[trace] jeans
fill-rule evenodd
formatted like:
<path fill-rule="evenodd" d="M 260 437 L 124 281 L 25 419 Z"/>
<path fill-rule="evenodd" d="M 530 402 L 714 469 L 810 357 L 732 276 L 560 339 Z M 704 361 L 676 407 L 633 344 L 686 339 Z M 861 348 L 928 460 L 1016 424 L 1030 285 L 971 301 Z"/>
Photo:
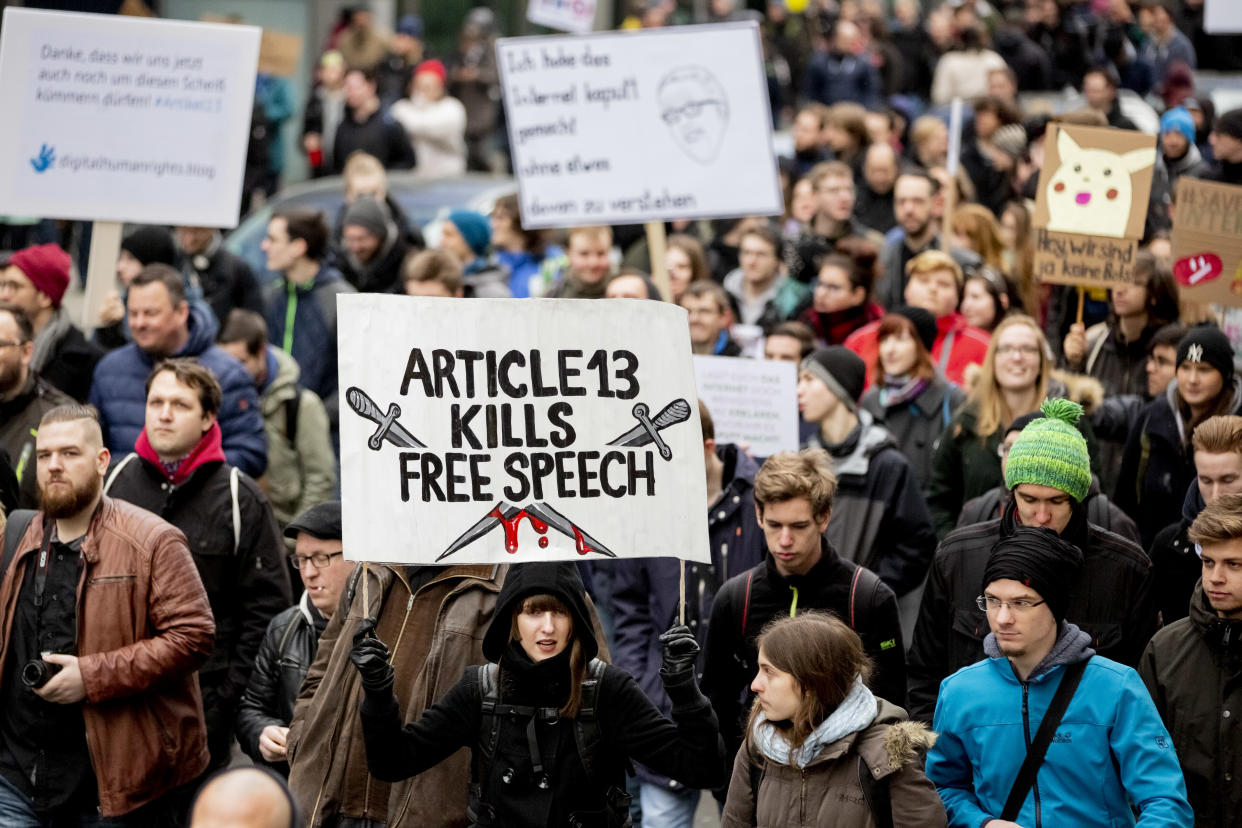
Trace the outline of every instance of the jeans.
<path fill-rule="evenodd" d="M 100 816 L 94 806 L 87 811 L 73 811 L 74 805 L 68 805 L 51 814 L 41 815 L 36 811 L 31 800 L 0 774 L 0 825 L 4 828 L 167 828 L 183 824 L 181 812 L 196 788 L 199 780 L 167 794 L 159 800 L 145 805 L 126 815 L 109 818 Z"/>
<path fill-rule="evenodd" d="M 663 785 L 644 782 L 640 784 L 643 816 L 642 828 L 692 828 L 701 792 L 697 789 L 683 789 L 673 790 Z"/>

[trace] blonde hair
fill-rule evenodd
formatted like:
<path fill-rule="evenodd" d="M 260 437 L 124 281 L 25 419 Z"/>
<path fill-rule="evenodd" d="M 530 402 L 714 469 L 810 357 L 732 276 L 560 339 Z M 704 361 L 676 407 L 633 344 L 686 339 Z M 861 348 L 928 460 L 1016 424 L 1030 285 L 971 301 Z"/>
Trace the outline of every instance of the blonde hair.
<path fill-rule="evenodd" d="M 1195 428 L 1192 437 L 1193 450 L 1211 454 L 1242 453 L 1242 416 L 1234 415 L 1218 415 L 1206 419 Z"/>
<path fill-rule="evenodd" d="M 963 204 L 955 209 L 952 219 L 952 230 L 970 238 L 976 252 L 985 264 L 1001 272 L 1005 270 L 1003 258 L 1004 245 L 1000 235 L 999 223 L 989 209 L 979 204 Z"/>
<path fill-rule="evenodd" d="M 1187 533 L 1190 541 L 1202 547 L 1228 542 L 1242 537 L 1242 494 L 1224 494 L 1203 510 L 1193 522 Z"/>
<path fill-rule="evenodd" d="M 345 188 L 345 196 L 348 201 L 354 194 L 355 179 L 363 177 L 372 176 L 379 177 L 384 183 L 384 189 L 387 190 L 387 175 L 383 164 L 375 157 L 358 149 L 349 155 L 342 170 L 342 177 Z"/>
<path fill-rule="evenodd" d="M 926 250 L 912 258 L 906 265 L 906 271 L 907 277 L 921 276 L 931 273 L 946 270 L 952 274 L 960 294 L 964 286 L 964 276 L 961 267 L 948 253 L 938 250 Z"/>
<path fill-rule="evenodd" d="M 810 503 L 813 515 L 818 518 L 830 511 L 837 487 L 837 481 L 827 453 L 821 449 L 804 449 L 798 452 L 780 452 L 769 457 L 754 477 L 753 497 L 761 515 L 766 504 L 786 501 L 798 498 L 806 498 Z"/>
<path fill-rule="evenodd" d="M 998 343 L 1002 333 L 1011 327 L 1026 326 L 1035 332 L 1038 343 L 1040 364 L 1039 373 L 1036 380 L 1035 399 L 1040 402 L 1046 398 L 1051 367 L 1047 342 L 1043 332 L 1033 318 L 1025 314 L 1012 314 L 1001 321 L 994 330 L 976 383 L 970 394 L 967 404 L 973 407 L 977 414 L 976 427 L 977 434 L 981 441 L 986 441 L 988 437 L 1017 417 L 1029 412 L 1024 411 L 1009 411 L 997 384 L 995 366 Z"/>

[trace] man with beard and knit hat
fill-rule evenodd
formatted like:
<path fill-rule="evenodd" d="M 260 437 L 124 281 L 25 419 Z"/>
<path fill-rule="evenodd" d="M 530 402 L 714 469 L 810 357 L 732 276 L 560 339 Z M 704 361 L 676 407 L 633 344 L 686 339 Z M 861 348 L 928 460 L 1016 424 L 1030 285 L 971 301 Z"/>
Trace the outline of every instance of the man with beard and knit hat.
<path fill-rule="evenodd" d="M 1011 446 L 1005 465 L 1005 484 L 1010 493 L 1000 518 L 954 530 L 941 542 L 932 564 L 908 656 L 911 717 L 930 722 L 942 679 L 982 658 L 988 626 L 974 603 L 991 548 L 1025 526 L 1046 528 L 1080 549 L 1083 562 L 1076 575 L 1064 575 L 1071 591 L 1067 610 L 1100 653 L 1127 665 L 1135 665 L 1157 625 L 1150 560 L 1137 544 L 1090 523 L 1084 502 L 1092 485 L 1087 443 L 1075 426 L 1083 411 L 1080 406 L 1065 399 L 1049 399 L 1041 406 L 1044 417 L 1027 424 Z"/>
<path fill-rule="evenodd" d="M 390 293 L 396 290 L 401 281 L 401 268 L 409 247 L 385 204 L 369 196 L 359 196 L 346 210 L 342 224 L 341 249 L 338 259 L 343 277 L 360 292 Z"/>
<path fill-rule="evenodd" d="M 507 298 L 511 295 L 508 286 L 508 275 L 488 255 L 491 242 L 491 229 L 489 220 L 481 214 L 471 210 L 460 209 L 452 211 L 441 225 L 440 249 L 455 258 L 462 268 L 462 283 L 465 296 L 480 298 Z"/>
<path fill-rule="evenodd" d="M 23 310 L 34 328 L 34 346 L 30 361 L 30 370 L 52 385 L 80 402 L 85 401 L 89 393 L 94 369 L 104 351 L 88 339 L 70 320 L 69 314 L 62 306 L 62 300 L 70 282 L 71 257 L 56 244 L 44 244 L 23 249 L 13 254 L 0 275 L 0 300 Z"/>
<path fill-rule="evenodd" d="M 1093 637 L 1074 624 L 1074 576 L 1083 564 L 1082 551 L 1047 528 L 1020 527 L 994 544 L 980 577 L 973 582 L 972 609 L 989 630 L 983 647 L 986 658 L 947 677 L 942 686 L 933 721 L 938 740 L 927 756 L 926 773 L 941 794 L 950 825 L 1001 828 L 1044 825 L 1089 828 L 1136 824 L 1141 827 L 1190 826 L 1193 820 L 1173 742 L 1136 670 L 1096 654 Z M 1045 732 L 1042 745 L 1046 752 L 1039 759 L 1041 726 L 1062 687 L 1070 695 L 1053 732 Z M 1030 773 L 1020 773 L 1029 755 L 1036 759 Z"/>
<path fill-rule="evenodd" d="M 212 769 L 228 764 L 237 710 L 269 621 L 291 604 L 291 592 L 284 557 L 285 550 L 273 512 L 257 483 L 225 461 L 217 415 L 221 400 L 221 387 L 210 370 L 192 359 L 170 359 L 157 364 L 146 382 L 145 426 L 136 442 L 135 451 L 115 462 L 103 490 L 111 497 L 134 504 L 162 517 L 186 534 L 216 622 L 215 647 L 199 673 Z"/>

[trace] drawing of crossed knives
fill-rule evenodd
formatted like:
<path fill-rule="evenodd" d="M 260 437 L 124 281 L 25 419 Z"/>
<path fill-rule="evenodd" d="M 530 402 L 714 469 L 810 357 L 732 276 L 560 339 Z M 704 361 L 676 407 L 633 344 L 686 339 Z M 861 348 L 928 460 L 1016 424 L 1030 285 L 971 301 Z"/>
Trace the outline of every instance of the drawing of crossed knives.
<path fill-rule="evenodd" d="M 522 512 L 573 539 L 581 538 L 581 542 L 594 551 L 609 557 L 617 557 L 614 553 L 580 528 L 576 527 L 569 519 L 544 502 L 532 502 L 520 508 L 502 500 L 497 502 L 491 511 L 463 533 L 442 553 L 436 558 L 437 563 L 469 545 L 490 532 L 505 521 L 511 521 Z"/>
<path fill-rule="evenodd" d="M 356 387 L 350 387 L 346 392 L 347 403 L 357 414 L 377 424 L 378 428 L 368 441 L 369 448 L 377 452 L 385 441 L 402 448 L 424 448 L 426 445 L 413 436 L 397 419 L 401 414 L 401 410 L 397 403 L 391 403 L 386 413 L 381 411 L 375 402 L 363 391 Z"/>
<path fill-rule="evenodd" d="M 662 458 L 667 461 L 672 460 L 672 451 L 660 435 L 659 432 L 673 425 L 686 421 L 690 415 L 690 407 L 685 399 L 679 398 L 666 405 L 654 418 L 650 416 L 649 407 L 644 403 L 636 403 L 632 410 L 633 416 L 639 421 L 638 425 L 606 444 L 613 446 L 640 447 L 654 442 Z"/>

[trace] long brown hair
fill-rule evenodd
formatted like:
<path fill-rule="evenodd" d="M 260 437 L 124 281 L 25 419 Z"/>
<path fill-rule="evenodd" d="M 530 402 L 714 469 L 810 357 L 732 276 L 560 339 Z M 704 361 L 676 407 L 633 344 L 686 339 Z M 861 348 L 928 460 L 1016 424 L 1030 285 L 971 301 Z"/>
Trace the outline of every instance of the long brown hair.
<path fill-rule="evenodd" d="M 1049 379 L 1052 368 L 1046 339 L 1043 332 L 1033 318 L 1025 314 L 1012 314 L 1001 321 L 991 334 L 991 339 L 978 377 L 967 403 L 977 411 L 976 430 L 977 436 L 983 441 L 1003 426 L 1027 412 L 1023 411 L 1013 412 L 1008 410 L 996 381 L 995 363 L 999 337 L 1006 329 L 1020 325 L 1028 327 L 1035 331 L 1040 353 L 1040 366 L 1035 389 L 1037 404 L 1046 398 Z"/>
<path fill-rule="evenodd" d="M 773 667 L 792 676 L 801 695 L 801 703 L 793 719 L 787 722 L 768 722 L 764 723 L 781 731 L 792 752 L 802 745 L 814 731 L 848 696 L 858 675 L 865 683 L 871 677 L 872 665 L 857 634 L 833 614 L 821 611 L 809 611 L 794 617 L 780 617 L 769 623 L 758 637 L 758 648 Z M 747 747 L 753 750 L 753 731 L 761 706 L 757 697 L 751 709 L 746 732 Z"/>
<path fill-rule="evenodd" d="M 877 335 L 877 344 L 883 342 L 887 337 L 902 333 L 912 339 L 916 347 L 916 363 L 911 372 L 913 376 L 930 381 L 935 375 L 935 369 L 928 351 L 910 319 L 900 314 L 888 313 L 881 320 Z M 878 347 L 874 368 L 876 376 L 883 377 L 885 373 Z"/>
<path fill-rule="evenodd" d="M 570 634 L 572 638 L 570 646 L 570 692 L 565 704 L 559 710 L 560 715 L 567 718 L 574 718 L 580 710 L 582 699 L 582 687 L 586 674 L 586 664 L 579 638 L 580 634 L 593 634 L 591 630 L 581 631 L 576 628 L 572 613 L 566 604 L 557 597 L 550 594 L 538 594 L 527 597 L 515 607 L 511 621 L 511 641 L 519 643 L 521 639 L 517 618 L 522 612 L 540 613 L 549 611 L 565 614 L 570 620 Z"/>
<path fill-rule="evenodd" d="M 963 204 L 955 209 L 952 220 L 952 230 L 956 233 L 960 233 L 970 239 L 974 249 L 985 264 L 999 271 L 1003 271 L 1005 266 L 1003 259 L 1004 244 L 1001 238 L 999 224 L 989 209 L 977 204 Z"/>

